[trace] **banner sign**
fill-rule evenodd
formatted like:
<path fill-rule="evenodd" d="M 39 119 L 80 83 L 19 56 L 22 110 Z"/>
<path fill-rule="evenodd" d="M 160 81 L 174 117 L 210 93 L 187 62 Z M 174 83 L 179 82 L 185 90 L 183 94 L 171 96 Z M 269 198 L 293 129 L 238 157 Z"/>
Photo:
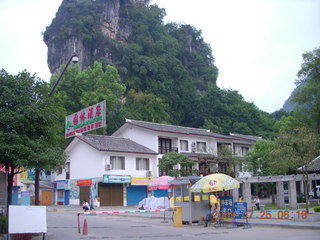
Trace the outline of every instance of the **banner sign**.
<path fill-rule="evenodd" d="M 131 180 L 131 185 L 148 185 L 155 179 L 148 178 L 144 178 L 132 177 Z"/>
<path fill-rule="evenodd" d="M 247 202 L 236 202 L 235 201 L 234 206 L 236 213 L 236 217 L 237 219 L 248 218 L 246 217 L 247 211 Z"/>
<path fill-rule="evenodd" d="M 26 170 L 22 167 L 21 166 L 20 171 L 19 178 L 22 179 L 28 179 L 28 171 Z"/>
<path fill-rule="evenodd" d="M 103 183 L 130 183 L 131 181 L 131 176 L 129 175 L 103 175 Z"/>
<path fill-rule="evenodd" d="M 68 180 L 59 180 L 55 182 L 56 185 L 56 189 L 62 190 L 67 189 L 69 189 L 68 182 Z"/>
<path fill-rule="evenodd" d="M 224 216 L 229 217 L 229 213 L 230 215 L 234 210 L 233 197 L 231 196 L 223 196 L 221 197 L 220 198 L 220 211 L 224 212 L 227 214 Z"/>
<path fill-rule="evenodd" d="M 87 179 L 85 180 L 78 180 L 77 182 L 77 186 L 88 186 L 92 185 L 92 179 Z"/>
<path fill-rule="evenodd" d="M 81 110 L 66 117 L 65 124 L 65 138 L 69 138 L 70 137 L 75 136 L 76 133 L 83 133 L 87 132 L 107 126 L 106 125 L 106 102 L 104 99 L 104 101 L 89 107 Z"/>

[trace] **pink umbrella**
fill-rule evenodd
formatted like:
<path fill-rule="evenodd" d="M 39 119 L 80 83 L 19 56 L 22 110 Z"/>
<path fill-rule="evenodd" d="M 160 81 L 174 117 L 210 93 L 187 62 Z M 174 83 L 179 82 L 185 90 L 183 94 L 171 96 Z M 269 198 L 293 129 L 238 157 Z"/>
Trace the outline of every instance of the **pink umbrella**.
<path fill-rule="evenodd" d="M 168 182 L 175 179 L 174 177 L 166 176 L 163 176 L 156 178 L 154 181 L 149 184 L 148 189 L 149 191 L 154 190 L 160 189 L 163 190 L 172 189 L 173 187 L 174 186 L 168 183 Z M 168 222 L 165 219 L 165 211 L 164 213 L 164 221 L 162 222 Z M 164 201 L 165 203 L 165 199 L 164 197 Z M 165 204 L 164 205 L 165 207 Z"/>
<path fill-rule="evenodd" d="M 154 181 L 149 184 L 148 189 L 149 191 L 153 190 L 162 189 L 160 190 L 172 189 L 173 187 L 174 186 L 168 183 L 168 182 L 175 179 L 174 177 L 166 176 L 163 176 L 156 178 Z"/>

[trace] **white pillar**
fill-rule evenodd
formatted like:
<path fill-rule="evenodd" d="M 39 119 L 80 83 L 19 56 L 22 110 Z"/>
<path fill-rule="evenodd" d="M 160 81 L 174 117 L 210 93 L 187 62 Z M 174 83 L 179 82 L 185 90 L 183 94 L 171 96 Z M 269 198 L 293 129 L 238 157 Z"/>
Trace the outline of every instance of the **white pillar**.
<path fill-rule="evenodd" d="M 232 189 L 231 192 L 233 197 L 233 201 L 236 202 L 240 201 L 239 200 L 239 189 L 238 188 L 236 189 Z"/>
<path fill-rule="evenodd" d="M 251 183 L 247 182 L 243 183 L 244 185 L 243 196 L 244 194 L 243 198 L 244 196 L 244 202 L 248 202 L 247 203 L 248 210 L 251 210 L 252 206 L 251 199 Z"/>
<path fill-rule="evenodd" d="M 276 192 L 277 190 L 276 202 L 278 206 L 278 208 L 283 209 L 285 208 L 284 197 L 284 189 L 283 182 L 276 182 Z"/>
<path fill-rule="evenodd" d="M 289 199 L 290 209 L 297 209 L 297 199 L 296 188 L 296 184 L 295 180 L 290 180 L 289 183 Z"/>

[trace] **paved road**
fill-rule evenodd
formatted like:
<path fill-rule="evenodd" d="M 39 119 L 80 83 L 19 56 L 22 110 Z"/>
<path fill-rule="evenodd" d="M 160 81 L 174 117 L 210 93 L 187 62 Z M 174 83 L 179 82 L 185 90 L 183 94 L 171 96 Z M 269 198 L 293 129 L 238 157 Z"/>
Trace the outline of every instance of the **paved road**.
<path fill-rule="evenodd" d="M 250 239 L 285 239 L 296 240 L 304 239 L 308 240 L 315 239 L 319 240 L 320 230 L 302 229 L 297 228 L 293 229 L 274 227 L 268 227 L 254 226 L 250 229 L 243 229 L 242 227 L 234 228 L 227 226 L 217 228 L 212 226 L 204 228 L 203 224 L 183 225 L 183 227 L 174 227 L 171 219 L 167 223 L 163 223 L 163 219 L 159 218 L 149 217 L 141 215 L 132 215 L 128 216 L 124 215 L 103 215 L 81 216 L 81 229 L 85 218 L 87 221 L 89 235 L 85 236 L 78 233 L 77 215 L 72 211 L 47 211 L 48 237 L 49 240 L 76 239 L 128 239 L 132 240 L 137 239 L 156 239 L 175 240 L 180 239 L 187 240 L 191 240 L 199 239 L 204 240 L 216 238 L 220 240 L 229 239 L 235 239 L 239 240 Z"/>

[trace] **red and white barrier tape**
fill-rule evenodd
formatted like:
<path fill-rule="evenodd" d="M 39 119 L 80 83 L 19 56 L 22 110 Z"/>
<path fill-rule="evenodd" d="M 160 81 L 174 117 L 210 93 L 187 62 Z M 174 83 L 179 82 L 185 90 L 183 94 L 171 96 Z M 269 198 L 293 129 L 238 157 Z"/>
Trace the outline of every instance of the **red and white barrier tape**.
<path fill-rule="evenodd" d="M 78 215 L 89 215 L 106 214 L 111 214 L 128 213 L 140 213 L 155 212 L 159 212 L 172 211 L 168 209 L 158 209 L 156 210 L 141 210 L 125 211 L 106 211 L 90 212 L 78 212 Z"/>

